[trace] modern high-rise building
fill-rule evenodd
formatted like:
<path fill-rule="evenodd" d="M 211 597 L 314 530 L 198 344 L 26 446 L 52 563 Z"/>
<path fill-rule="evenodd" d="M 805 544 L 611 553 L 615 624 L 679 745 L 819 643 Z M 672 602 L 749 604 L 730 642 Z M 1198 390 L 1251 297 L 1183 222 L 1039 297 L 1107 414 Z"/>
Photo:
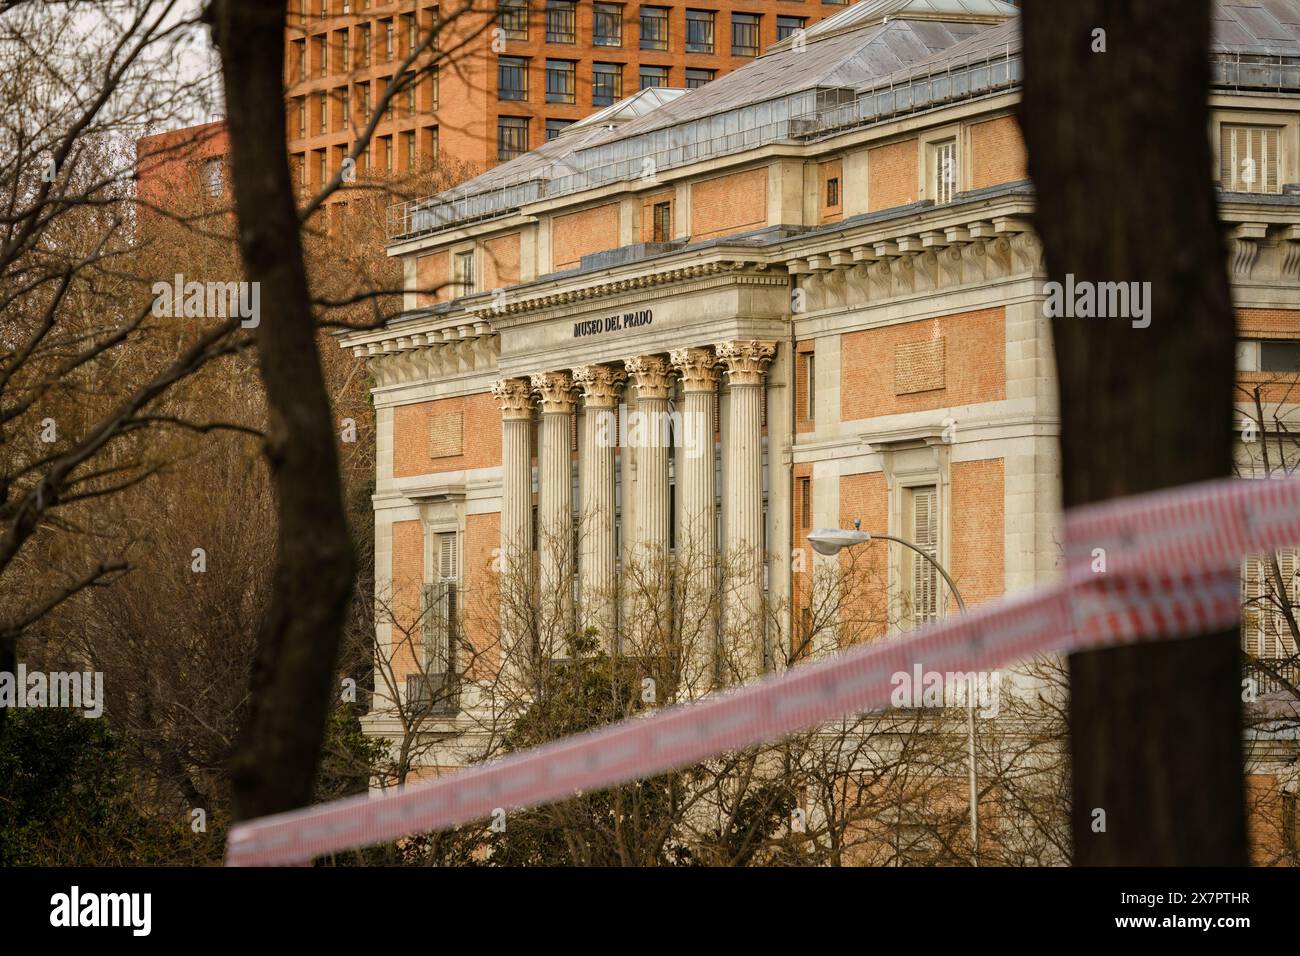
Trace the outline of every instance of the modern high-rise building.
<path fill-rule="evenodd" d="M 846 0 L 660 0 L 646 4 L 560 0 L 462 0 L 439 5 L 422 0 L 292 0 L 285 55 L 289 149 L 299 183 L 315 189 L 338 169 L 400 64 L 431 28 L 438 28 L 437 50 L 418 62 L 438 61 L 438 69 L 392 102 L 359 166 L 401 172 L 434 157 L 485 168 L 529 152 L 570 124 L 641 89 L 656 87 L 695 88 L 723 75 L 844 6 Z"/>

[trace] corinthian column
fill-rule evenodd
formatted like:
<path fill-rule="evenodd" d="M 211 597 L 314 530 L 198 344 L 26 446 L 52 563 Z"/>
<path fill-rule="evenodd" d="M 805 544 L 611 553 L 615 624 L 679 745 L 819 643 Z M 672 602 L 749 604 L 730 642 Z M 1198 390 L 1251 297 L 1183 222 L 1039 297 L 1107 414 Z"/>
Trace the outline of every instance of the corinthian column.
<path fill-rule="evenodd" d="M 637 391 L 636 417 L 630 416 L 626 443 L 636 449 L 635 549 L 642 560 L 662 560 L 668 551 L 670 526 L 668 483 L 668 469 L 670 450 L 666 442 L 663 427 L 668 411 L 668 395 L 670 383 L 670 365 L 658 356 L 641 356 L 625 360 L 626 370 Z"/>
<path fill-rule="evenodd" d="M 688 696 L 698 697 L 713 687 L 715 675 L 717 609 L 716 578 L 716 536 L 713 405 L 717 386 L 716 359 L 707 348 L 690 348 L 672 351 L 670 357 L 681 378 L 683 392 L 681 473 L 677 476 L 680 516 L 677 555 L 684 570 L 682 619 L 683 684 Z"/>
<path fill-rule="evenodd" d="M 721 343 L 714 346 L 718 359 L 726 368 L 731 391 L 724 495 L 726 502 L 726 567 L 729 580 L 725 612 L 726 638 L 739 651 L 731 669 L 734 675 L 744 678 L 754 677 L 763 667 L 762 591 L 763 569 L 762 453 L 762 395 L 766 368 L 775 354 L 775 343 L 749 341 Z"/>
<path fill-rule="evenodd" d="M 527 633 L 527 618 L 524 612 L 531 600 L 531 564 L 530 523 L 532 494 L 530 436 L 532 409 L 532 397 L 529 383 L 523 379 L 503 379 L 495 383 L 492 390 L 500 405 L 502 416 L 502 495 L 500 525 L 500 559 L 497 566 L 500 572 L 501 593 L 500 636 L 501 664 L 508 674 L 518 675 L 525 671 L 532 649 Z"/>
<path fill-rule="evenodd" d="M 572 380 L 567 372 L 547 372 L 533 375 L 531 382 L 541 401 L 542 417 L 539 456 L 539 495 L 538 516 L 540 641 L 543 660 L 567 656 L 566 640 L 572 625 L 573 530 L 572 525 L 571 444 L 574 404 Z"/>
<path fill-rule="evenodd" d="M 622 370 L 602 365 L 591 365 L 572 369 L 573 381 L 583 389 L 585 412 L 579 452 L 581 464 L 581 515 L 579 569 L 581 585 L 581 624 L 596 629 L 609 652 L 615 652 L 616 487 L 615 473 L 618 432 L 617 403 L 625 375 Z"/>

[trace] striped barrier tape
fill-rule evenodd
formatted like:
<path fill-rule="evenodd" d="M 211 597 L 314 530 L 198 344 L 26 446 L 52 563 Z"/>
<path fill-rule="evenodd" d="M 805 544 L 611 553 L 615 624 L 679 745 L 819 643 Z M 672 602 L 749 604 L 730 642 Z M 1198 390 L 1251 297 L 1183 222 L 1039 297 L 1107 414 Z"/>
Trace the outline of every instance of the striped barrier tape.
<path fill-rule="evenodd" d="M 888 708 L 895 675 L 921 662 L 934 671 L 980 671 L 1049 652 L 1067 653 L 1144 640 L 1178 638 L 1237 626 L 1240 605 L 1239 562 L 1243 554 L 1269 551 L 1300 542 L 1300 480 L 1222 480 L 1076 508 L 1066 516 L 1065 582 L 977 608 L 901 639 L 862 645 L 745 685 L 448 775 L 374 796 L 363 795 L 237 824 L 228 835 L 227 865 L 301 865 L 315 857 L 489 818 L 498 808 L 521 809 L 673 770 L 724 753 L 762 744 L 846 715 Z"/>

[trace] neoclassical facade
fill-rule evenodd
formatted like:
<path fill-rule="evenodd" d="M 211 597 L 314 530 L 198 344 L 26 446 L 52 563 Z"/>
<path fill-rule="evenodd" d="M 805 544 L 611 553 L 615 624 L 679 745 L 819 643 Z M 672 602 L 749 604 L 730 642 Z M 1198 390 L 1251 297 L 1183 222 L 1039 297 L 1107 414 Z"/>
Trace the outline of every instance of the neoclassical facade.
<path fill-rule="evenodd" d="M 1060 563 L 1058 419 L 1042 250 L 1030 226 L 1033 199 L 1015 117 L 1021 66 L 1015 8 L 995 0 L 963 0 L 940 13 L 924 2 L 870 0 L 847 8 L 726 77 L 676 98 L 634 96 L 571 128 L 552 142 L 436 198 L 395 209 L 389 253 L 403 260 L 407 311 L 381 330 L 347 334 L 342 343 L 370 365 L 377 418 L 376 569 L 378 596 L 391 610 L 376 634 L 398 694 L 408 693 L 407 674 L 450 663 L 427 626 L 429 603 L 455 586 L 464 642 L 480 650 L 461 694 L 436 725 L 446 741 L 431 764 L 452 767 L 474 753 L 476 683 L 528 661 L 571 654 L 565 634 L 592 633 L 608 653 L 637 653 L 638 631 L 666 617 L 701 622 L 703 633 L 747 633 L 738 669 L 724 671 L 707 639 L 693 649 L 692 692 L 785 665 L 843 641 L 808 605 L 818 569 L 842 561 L 813 554 L 804 538 L 813 527 L 853 525 L 913 541 L 949 570 L 968 605 L 1052 579 Z M 1277 40 L 1244 41 L 1227 28 L 1215 45 L 1212 131 L 1243 342 L 1300 343 L 1300 93 Z M 867 635 L 886 635 L 953 610 L 952 598 L 925 561 L 881 541 L 868 545 L 875 589 Z M 491 603 L 511 574 L 527 580 L 537 598 L 468 620 L 473 602 Z M 632 587 L 636 570 L 674 561 L 668 598 Z M 367 729 L 392 735 L 396 726 L 378 699 Z"/>

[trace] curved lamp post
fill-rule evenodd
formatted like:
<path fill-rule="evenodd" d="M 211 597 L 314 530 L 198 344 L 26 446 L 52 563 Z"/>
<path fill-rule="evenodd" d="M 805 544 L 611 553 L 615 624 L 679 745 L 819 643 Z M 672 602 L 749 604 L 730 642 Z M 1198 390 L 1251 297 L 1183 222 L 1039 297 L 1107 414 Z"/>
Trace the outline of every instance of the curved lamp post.
<path fill-rule="evenodd" d="M 852 530 L 819 528 L 807 535 L 807 539 L 818 554 L 829 557 L 837 555 L 842 549 L 878 539 L 894 542 L 912 550 L 926 560 L 944 579 L 955 598 L 960 613 L 966 612 L 966 606 L 958 588 L 946 569 L 930 554 L 912 542 L 893 535 L 861 531 L 856 528 Z M 968 702 L 968 722 L 969 801 L 974 865 L 978 866 L 978 823 L 976 749 L 973 687 Z"/>

